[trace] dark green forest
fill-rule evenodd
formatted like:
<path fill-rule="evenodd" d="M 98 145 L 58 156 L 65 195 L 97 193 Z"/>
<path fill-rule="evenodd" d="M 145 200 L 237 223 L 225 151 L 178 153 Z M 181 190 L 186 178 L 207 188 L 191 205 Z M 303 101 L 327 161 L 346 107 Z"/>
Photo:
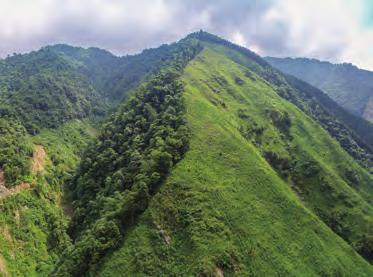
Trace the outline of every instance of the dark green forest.
<path fill-rule="evenodd" d="M 74 178 L 68 186 L 74 206 L 74 213 L 69 232 L 74 241 L 74 245 L 62 254 L 62 264 L 57 266 L 56 276 L 82 276 L 90 269 L 97 267 L 103 257 L 110 251 L 118 247 L 129 228 L 146 209 L 150 198 L 157 190 L 160 184 L 166 177 L 170 170 L 182 157 L 188 147 L 188 139 L 189 135 L 184 116 L 185 110 L 182 99 L 183 85 L 178 79 L 183 66 L 199 52 L 199 45 L 182 45 L 170 64 L 163 70 L 137 89 L 133 96 L 128 99 L 104 124 L 100 135 L 95 143 L 88 148 L 83 156 L 81 164 Z"/>

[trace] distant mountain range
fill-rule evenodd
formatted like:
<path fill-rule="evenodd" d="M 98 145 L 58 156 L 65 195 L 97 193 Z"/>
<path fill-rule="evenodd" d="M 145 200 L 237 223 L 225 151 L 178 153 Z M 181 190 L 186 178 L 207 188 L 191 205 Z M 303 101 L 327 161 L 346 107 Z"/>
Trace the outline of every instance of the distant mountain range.
<path fill-rule="evenodd" d="M 373 72 L 361 69 L 351 64 L 333 64 L 329 62 L 320 61 L 315 59 L 299 58 L 281 58 L 265 57 L 266 61 L 279 70 L 303 80 L 327 93 L 330 97 L 343 107 L 357 115 L 373 122 Z"/>

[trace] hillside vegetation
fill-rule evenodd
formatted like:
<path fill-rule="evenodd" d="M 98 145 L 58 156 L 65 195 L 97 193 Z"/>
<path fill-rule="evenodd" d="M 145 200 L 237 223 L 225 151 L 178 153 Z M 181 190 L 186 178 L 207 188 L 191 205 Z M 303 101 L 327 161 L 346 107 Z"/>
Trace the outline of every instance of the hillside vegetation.
<path fill-rule="evenodd" d="M 55 263 L 57 258 L 68 246 L 71 239 L 67 235 L 67 224 L 72 213 L 72 205 L 67 199 L 71 192 L 65 190 L 65 185 L 72 176 L 87 144 L 97 133 L 96 128 L 100 126 L 105 116 L 113 111 L 123 98 L 127 97 L 131 90 L 153 73 L 173 61 L 175 56 L 182 52 L 182 46 L 175 44 L 165 45 L 158 49 L 149 49 L 138 55 L 121 57 L 115 56 L 106 51 L 95 48 L 86 49 L 64 45 L 49 46 L 28 54 L 12 56 L 0 61 L 0 184 L 0 230 L 4 230 L 4 240 L 0 240 L 0 273 L 13 276 L 44 275 L 51 271 L 51 265 Z M 48 161 L 43 172 L 33 173 L 32 161 L 35 147 L 41 147 L 45 150 Z"/>
<path fill-rule="evenodd" d="M 70 239 L 66 233 L 68 219 L 63 211 L 63 185 L 75 168 L 82 150 L 92 138 L 92 127 L 85 122 L 73 121 L 64 124 L 56 130 L 43 129 L 37 136 L 27 136 L 28 142 L 33 150 L 42 145 L 46 156 L 33 157 L 32 150 L 27 161 L 29 174 L 26 180 L 30 185 L 24 190 L 20 190 L 9 196 L 0 200 L 0 252 L 0 256 L 3 266 L 3 271 L 0 270 L 0 275 L 11 276 L 46 276 L 51 270 L 60 252 L 69 245 Z M 33 158 L 37 159 L 38 165 L 32 166 Z"/>
<path fill-rule="evenodd" d="M 69 120 L 88 118 L 95 120 L 103 117 L 113 110 L 128 93 L 149 75 L 155 72 L 170 62 L 175 54 L 180 51 L 179 44 L 164 45 L 159 48 L 146 50 L 140 54 L 132 56 L 117 57 L 106 51 L 95 48 L 87 49 L 65 45 L 48 46 L 37 51 L 22 55 L 17 54 L 0 61 L 0 116 L 19 121 L 27 130 L 31 134 L 36 134 L 43 128 L 57 128 Z"/>
<path fill-rule="evenodd" d="M 64 45 L 49 46 L 26 55 L 16 55 L 0 61 L 0 190 L 8 191 L 0 200 L 0 275 L 19 276 L 352 276 L 373 276 L 373 270 L 373 149 L 369 123 L 347 112 L 321 91 L 306 83 L 273 68 L 255 53 L 203 31 L 191 34 L 179 42 L 144 51 L 139 55 L 118 57 L 98 48 L 86 49 Z"/>
<path fill-rule="evenodd" d="M 107 257 L 98 276 L 158 276 L 164 274 L 168 276 L 220 276 L 218 274 L 248 276 L 332 276 L 353 274 L 359 276 L 370 276 L 372 267 L 353 251 L 353 247 L 361 242 L 356 241 L 349 246 L 347 241 L 354 241 L 353 237 L 362 239 L 369 235 L 372 224 L 372 207 L 352 186 L 343 175 L 344 169 L 352 167 L 359 171 L 358 175 L 365 180 L 365 184 L 371 196 L 372 177 L 358 166 L 322 128 L 293 105 L 284 100 L 262 79 L 254 73 L 226 58 L 224 54 L 209 50 L 205 50 L 187 66 L 183 76 L 188 125 L 192 135 L 189 149 L 184 158 L 171 173 L 133 230 L 126 236 L 122 248 Z M 344 241 L 330 223 L 336 219 L 338 226 L 347 226 L 354 235 Z M 333 216 L 341 212 L 346 214 L 339 218 Z M 345 164 L 336 164 L 336 160 L 344 160 Z"/>
<path fill-rule="evenodd" d="M 275 58 L 269 57 L 265 59 L 275 67 L 286 73 L 301 79 L 324 91 L 341 106 L 354 113 L 372 122 L 373 122 L 373 72 L 360 69 L 350 64 L 335 64 L 319 61 L 315 59 L 299 58 L 295 59 L 289 58 Z"/>

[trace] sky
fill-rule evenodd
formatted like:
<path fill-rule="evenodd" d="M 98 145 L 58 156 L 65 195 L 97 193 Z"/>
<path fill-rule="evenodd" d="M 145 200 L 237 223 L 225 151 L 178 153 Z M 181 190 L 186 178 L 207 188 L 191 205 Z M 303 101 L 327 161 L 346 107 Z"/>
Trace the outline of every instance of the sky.
<path fill-rule="evenodd" d="M 106 49 L 118 55 L 136 53 L 145 48 L 156 47 L 163 43 L 173 42 L 192 32 L 202 29 L 230 40 L 248 48 L 263 56 L 294 57 L 311 57 L 338 63 L 345 62 L 352 63 L 362 68 L 373 70 L 373 0 L 0 0 L 0 58 L 15 53 L 24 53 L 50 44 L 63 43 L 86 47 L 92 46 Z"/>

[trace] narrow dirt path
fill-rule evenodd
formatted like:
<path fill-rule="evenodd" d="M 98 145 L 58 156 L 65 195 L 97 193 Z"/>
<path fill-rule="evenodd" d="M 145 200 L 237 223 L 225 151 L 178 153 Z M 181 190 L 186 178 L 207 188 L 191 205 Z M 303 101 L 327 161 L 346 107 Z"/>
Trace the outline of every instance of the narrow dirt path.
<path fill-rule="evenodd" d="M 28 183 L 22 183 L 18 185 L 11 188 L 7 188 L 5 185 L 5 179 L 4 172 L 1 168 L 0 171 L 0 200 L 12 195 L 19 193 L 30 188 L 32 184 Z M 35 145 L 34 151 L 32 159 L 32 163 L 31 168 L 33 176 L 34 175 L 44 170 L 45 161 L 46 157 L 46 153 L 44 147 L 41 145 Z"/>
<path fill-rule="evenodd" d="M 5 185 L 4 173 L 3 170 L 0 169 L 0 200 L 5 198 L 11 195 L 16 194 L 30 188 L 31 186 L 31 184 L 27 183 L 22 183 L 18 185 L 11 188 L 7 188 Z"/>

